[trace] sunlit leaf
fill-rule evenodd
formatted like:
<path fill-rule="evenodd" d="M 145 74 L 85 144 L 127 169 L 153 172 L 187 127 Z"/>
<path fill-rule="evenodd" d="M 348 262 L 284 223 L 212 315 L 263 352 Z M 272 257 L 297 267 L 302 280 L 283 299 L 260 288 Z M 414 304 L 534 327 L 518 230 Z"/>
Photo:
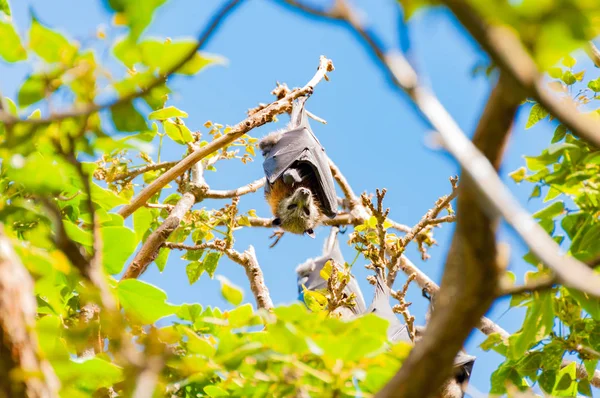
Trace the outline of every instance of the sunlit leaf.
<path fill-rule="evenodd" d="M 121 305 L 124 309 L 129 317 L 140 321 L 145 324 L 151 324 L 164 317 L 175 313 L 177 307 L 167 302 L 167 296 L 164 291 L 148 283 L 135 279 L 127 279 L 119 282 L 117 290 Z"/>
<path fill-rule="evenodd" d="M 242 303 L 243 297 L 242 289 L 235 285 L 224 276 L 219 275 L 217 278 L 221 284 L 221 294 L 226 301 L 235 306 L 237 306 Z"/>
<path fill-rule="evenodd" d="M 21 43 L 21 41 L 14 27 L 11 23 L 5 22 L 0 20 L 0 57 L 8 62 L 15 62 L 27 59 L 27 53 Z M 7 10 L 8 4 L 5 0 L 0 0 L 0 11 L 3 10 L 3 1 Z"/>

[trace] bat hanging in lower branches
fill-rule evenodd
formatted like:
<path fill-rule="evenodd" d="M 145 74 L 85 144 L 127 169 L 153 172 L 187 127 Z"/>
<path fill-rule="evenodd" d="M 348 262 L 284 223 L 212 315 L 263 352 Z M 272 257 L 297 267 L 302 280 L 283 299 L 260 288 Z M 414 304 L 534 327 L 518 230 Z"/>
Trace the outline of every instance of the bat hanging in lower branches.
<path fill-rule="evenodd" d="M 354 294 L 355 302 L 351 307 L 341 307 L 336 310 L 342 319 L 348 320 L 371 313 L 388 320 L 389 324 L 387 331 L 388 340 L 393 343 L 402 341 L 410 344 L 414 344 L 410 337 L 407 327 L 394 312 L 390 303 L 391 291 L 384 279 L 384 270 L 377 267 L 375 282 L 375 292 L 370 307 L 366 307 L 362 292 L 356 280 L 353 276 L 342 292 L 346 295 Z M 337 238 L 338 228 L 333 226 L 330 234 L 325 243 L 322 254 L 319 258 L 310 259 L 296 268 L 299 299 L 303 302 L 305 290 L 314 291 L 327 289 L 327 281 L 322 278 L 321 271 L 327 261 L 332 260 L 338 264 L 344 264 L 344 259 L 340 250 Z M 452 378 L 444 384 L 441 396 L 456 398 L 464 397 L 469 383 L 476 357 L 461 351 L 455 356 Z M 419 340 L 418 336 L 415 340 Z"/>
<path fill-rule="evenodd" d="M 302 264 L 298 266 L 296 270 L 299 299 L 304 302 L 304 290 L 315 291 L 327 288 L 327 281 L 322 278 L 320 273 L 328 261 L 333 260 L 334 264 L 344 265 L 344 259 L 340 249 L 337 237 L 339 231 L 339 227 L 332 227 L 329 235 L 324 244 L 322 255 L 317 258 L 311 258 Z M 356 280 L 353 276 L 347 284 L 342 292 L 349 298 L 354 293 L 354 305 L 350 307 L 339 307 L 338 312 L 342 318 L 350 318 L 361 314 L 366 311 L 366 305 L 360 288 Z"/>
<path fill-rule="evenodd" d="M 337 195 L 327 156 L 324 149 L 310 128 L 305 109 L 305 103 L 308 97 L 304 96 L 297 99 L 292 108 L 290 123 L 285 129 L 273 132 L 261 139 L 259 146 L 264 156 L 263 167 L 266 175 L 265 196 L 274 216 L 273 225 L 295 234 L 306 234 L 314 238 L 314 229 L 324 216 L 332 218 L 337 214 Z"/>

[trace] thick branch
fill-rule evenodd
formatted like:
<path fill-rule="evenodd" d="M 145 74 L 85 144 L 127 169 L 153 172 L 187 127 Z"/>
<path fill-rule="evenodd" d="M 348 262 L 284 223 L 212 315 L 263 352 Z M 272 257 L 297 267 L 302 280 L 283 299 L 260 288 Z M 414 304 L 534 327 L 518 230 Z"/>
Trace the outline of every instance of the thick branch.
<path fill-rule="evenodd" d="M 165 221 L 153 232 L 148 237 L 122 277 L 124 279 L 138 278 L 157 257 L 161 246 L 168 238 L 180 225 L 185 216 L 191 209 L 196 202 L 204 198 L 198 195 L 202 194 L 202 187 L 206 188 L 203 177 L 204 165 L 200 162 L 193 165 L 192 174 L 192 180 L 186 192 L 182 196 L 173 208 Z"/>
<path fill-rule="evenodd" d="M 36 305 L 33 280 L 14 251 L 10 241 L 4 233 L 4 228 L 0 224 L 0 390 L 4 396 L 41 398 L 58 396 L 58 380 L 50 364 L 44 359 L 39 351 L 37 337 L 35 329 Z"/>
<path fill-rule="evenodd" d="M 214 140 L 205 146 L 195 150 L 176 165 L 163 174 L 140 192 L 137 196 L 133 198 L 130 204 L 123 207 L 118 213 L 126 218 L 132 214 L 135 210 L 144 205 L 147 200 L 159 191 L 167 184 L 174 179 L 180 176 L 194 164 L 223 147 L 231 143 L 253 129 L 273 120 L 275 116 L 284 112 L 287 105 L 296 98 L 306 95 L 310 95 L 318 82 L 324 78 L 326 73 L 333 70 L 333 63 L 325 57 L 321 56 L 319 67 L 314 77 L 302 88 L 293 90 L 290 94 L 281 99 L 276 101 L 265 108 L 249 117 L 245 120 L 232 127 L 228 133 Z"/>
<path fill-rule="evenodd" d="M 111 108 L 131 101 L 148 93 L 153 89 L 166 82 L 167 78 L 187 64 L 194 56 L 208 42 L 219 26 L 236 6 L 240 4 L 242 0 L 230 0 L 220 9 L 216 13 L 211 19 L 208 25 L 199 36 L 197 44 L 187 53 L 182 58 L 176 62 L 162 74 L 143 87 L 138 91 L 133 92 L 107 104 L 91 104 L 81 108 L 72 110 L 62 113 L 54 114 L 45 119 L 20 119 L 6 112 L 0 112 L 0 122 L 11 125 L 16 123 L 34 125 L 44 125 L 69 118 L 86 117 L 101 110 Z"/>
<path fill-rule="evenodd" d="M 558 98 L 549 91 L 546 84 L 535 63 L 515 33 L 507 27 L 488 24 L 480 14 L 464 0 L 443 0 L 442 2 L 453 12 L 458 19 L 484 49 L 499 66 L 504 71 L 512 77 L 528 95 L 534 98 L 552 115 L 564 124 L 571 132 L 597 148 L 600 148 L 600 123 L 591 117 L 580 113 L 572 101 L 564 101 Z"/>
<path fill-rule="evenodd" d="M 501 180 L 492 165 L 470 141 L 434 94 L 424 87 L 418 84 L 418 76 L 404 57 L 398 53 L 385 54 L 372 32 L 366 30 L 359 25 L 351 10 L 344 0 L 338 0 L 337 5 L 331 12 L 313 10 L 305 5 L 301 6 L 304 11 L 338 20 L 342 20 L 365 41 L 384 69 L 391 76 L 393 83 L 410 97 L 426 120 L 440 133 L 446 148 L 458 162 L 476 186 L 478 193 L 477 200 L 489 216 L 501 215 L 517 233 L 537 258 L 554 271 L 562 284 L 583 291 L 600 298 L 600 276 L 576 259 L 562 255 L 557 244 L 518 202 Z M 584 120 L 586 129 L 591 135 L 599 136 L 592 128 L 599 130 L 594 122 L 592 127 L 586 123 L 590 119 L 579 117 L 578 112 L 569 110 L 570 118 L 574 118 L 578 123 Z M 470 15 L 470 10 L 464 10 L 468 6 L 460 0 L 445 0 L 446 4 L 460 5 L 460 10 Z M 288 4 L 298 7 L 297 0 L 284 0 Z M 524 58 L 517 48 L 514 57 Z M 563 108 L 560 113 L 569 108 L 560 103 Z M 565 123 L 572 131 L 578 130 Z"/>
<path fill-rule="evenodd" d="M 450 374 L 455 356 L 461 349 L 472 328 L 476 327 L 496 297 L 495 293 L 500 269 L 497 265 L 495 234 L 497 218 L 488 216 L 478 200 L 479 191 L 469 175 L 464 172 L 457 201 L 457 219 L 456 230 L 448 256 L 440 290 L 436 296 L 434 309 L 423 339 L 418 342 L 397 374 L 377 395 L 381 397 L 428 397 L 434 395 Z M 497 168 L 500 162 L 505 141 L 509 134 L 513 119 L 522 99 L 513 95 L 512 89 L 502 78 L 491 94 L 473 139 L 474 143 Z"/>

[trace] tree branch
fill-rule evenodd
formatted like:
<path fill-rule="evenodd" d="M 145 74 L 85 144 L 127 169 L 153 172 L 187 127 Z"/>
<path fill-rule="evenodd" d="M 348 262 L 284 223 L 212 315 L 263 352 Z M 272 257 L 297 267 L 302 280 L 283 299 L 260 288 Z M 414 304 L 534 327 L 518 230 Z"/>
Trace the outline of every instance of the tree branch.
<path fill-rule="evenodd" d="M 215 199 L 224 199 L 238 197 L 246 194 L 255 192 L 259 189 L 264 186 L 266 182 L 266 178 L 263 177 L 248 184 L 239 188 L 230 190 L 213 190 L 209 189 L 204 195 L 204 198 Z"/>
<path fill-rule="evenodd" d="M 171 249 L 186 250 L 201 250 L 210 249 L 222 252 L 228 256 L 233 261 L 239 264 L 245 269 L 250 285 L 251 290 L 255 298 L 257 304 L 257 308 L 262 308 L 268 310 L 273 309 L 273 304 L 267 287 L 264 281 L 264 276 L 257 260 L 255 251 L 253 246 L 249 246 L 247 250 L 242 253 L 240 253 L 233 249 L 227 247 L 224 241 L 218 240 L 210 242 L 205 242 L 201 244 L 193 246 L 168 242 L 164 243 L 164 246 Z"/>
<path fill-rule="evenodd" d="M 168 169 L 172 167 L 178 163 L 177 161 L 172 161 L 170 162 L 164 162 L 146 165 L 133 170 L 129 170 L 128 172 L 119 174 L 106 181 L 110 182 L 121 181 L 125 183 L 129 182 L 138 176 L 147 172 L 157 170 Z"/>
<path fill-rule="evenodd" d="M 585 50 L 588 55 L 593 62 L 596 67 L 600 68 L 600 51 L 592 41 L 589 41 L 587 47 L 586 45 Z"/>
<path fill-rule="evenodd" d="M 134 211 L 140 207 L 151 197 L 163 188 L 167 183 L 180 176 L 194 164 L 201 160 L 212 153 L 236 140 L 254 128 L 258 127 L 272 121 L 275 116 L 284 112 L 288 104 L 295 99 L 302 96 L 311 94 L 315 86 L 325 77 L 326 73 L 333 70 L 333 63 L 322 55 L 319 67 L 315 75 L 304 87 L 293 90 L 283 98 L 274 102 L 265 108 L 232 127 L 228 133 L 214 140 L 205 146 L 195 150 L 189 155 L 159 177 L 140 192 L 137 196 L 132 199 L 131 203 L 120 209 L 118 213 L 125 218 L 131 215 Z"/>
<path fill-rule="evenodd" d="M 83 117 L 87 117 L 94 113 L 129 102 L 144 95 L 165 82 L 167 78 L 175 73 L 184 66 L 188 61 L 192 59 L 197 52 L 205 46 L 216 31 L 219 26 L 242 0 L 229 0 L 223 7 L 219 9 L 211 19 L 209 23 L 199 36 L 197 43 L 192 49 L 163 73 L 138 91 L 133 92 L 107 104 L 91 104 L 79 109 L 75 109 L 62 113 L 52 114 L 49 118 L 41 119 L 21 119 L 12 115 L 9 113 L 0 111 L 0 122 L 5 123 L 8 127 L 17 123 L 37 126 L 43 125 L 70 118 Z"/>
<path fill-rule="evenodd" d="M 393 83 L 411 98 L 424 118 L 440 133 L 446 148 L 472 180 L 478 190 L 477 201 L 490 216 L 501 215 L 522 239 L 537 258 L 554 271 L 562 284 L 584 291 L 596 297 L 600 297 L 600 277 L 578 260 L 562 255 L 557 244 L 518 202 L 501 180 L 492 165 L 466 136 L 434 94 L 424 87 L 419 85 L 417 74 L 404 57 L 398 53 L 385 54 L 373 33 L 362 28 L 344 0 L 338 0 L 335 7 L 329 12 L 313 9 L 306 5 L 302 6 L 303 11 L 345 22 L 366 43 L 377 58 L 384 69 L 391 77 Z M 586 131 L 597 137 L 596 122 L 592 126 L 586 125 Z M 446 4 L 461 4 L 462 9 L 468 7 L 460 0 L 445 0 Z M 295 0 L 284 0 L 288 4 L 298 8 L 300 3 Z M 579 118 L 576 112 L 568 111 L 578 121 L 589 121 L 585 118 Z M 563 108 L 561 114 L 566 109 L 561 102 Z"/>
<path fill-rule="evenodd" d="M 470 175 L 464 171 L 457 201 L 457 220 L 456 229 L 448 256 L 440 290 L 436 296 L 431 319 L 423 337 L 415 346 L 399 371 L 387 385 L 378 393 L 378 397 L 398 397 L 433 396 L 450 375 L 455 356 L 461 349 L 472 328 L 478 325 L 482 317 L 494 301 L 500 269 L 497 265 L 495 234 L 497 218 L 488 216 L 478 200 L 479 192 Z M 513 90 L 501 76 L 487 103 L 473 139 L 474 144 L 485 154 L 489 161 L 497 167 L 500 162 L 504 146 L 521 99 L 513 94 Z"/>
<path fill-rule="evenodd" d="M 10 241 L 4 232 L 4 228 L 0 223 L 0 370 L 0 390 L 5 396 L 42 398 L 58 396 L 59 382 L 52 368 L 39 351 L 38 340 L 35 330 L 36 304 L 34 290 L 34 282 L 14 251 Z"/>
<path fill-rule="evenodd" d="M 488 24 L 480 14 L 464 0 L 443 0 L 442 3 L 446 5 L 483 48 L 498 65 L 504 71 L 519 84 L 526 94 L 536 99 L 547 111 L 561 122 L 575 135 L 583 139 L 596 148 L 600 148 L 600 124 L 591 117 L 580 113 L 573 101 L 562 101 L 547 90 L 547 86 L 534 61 L 524 47 L 516 34 L 509 28 L 502 26 Z"/>
<path fill-rule="evenodd" d="M 528 292 L 541 291 L 551 289 L 557 282 L 556 278 L 552 275 L 548 275 L 543 277 L 538 278 L 531 281 L 522 285 L 511 286 L 503 288 L 499 294 L 499 297 L 503 296 L 514 295 L 520 294 Z"/>
<path fill-rule="evenodd" d="M 153 232 L 148 237 L 132 261 L 123 275 L 121 280 L 138 278 L 157 257 L 160 248 L 170 235 L 174 231 L 180 226 L 181 222 L 185 216 L 191 209 L 196 202 L 204 200 L 202 194 L 208 188 L 204 181 L 203 174 L 205 167 L 202 161 L 192 165 L 192 180 L 187 189 L 177 203 L 172 209 L 166 220 Z"/>

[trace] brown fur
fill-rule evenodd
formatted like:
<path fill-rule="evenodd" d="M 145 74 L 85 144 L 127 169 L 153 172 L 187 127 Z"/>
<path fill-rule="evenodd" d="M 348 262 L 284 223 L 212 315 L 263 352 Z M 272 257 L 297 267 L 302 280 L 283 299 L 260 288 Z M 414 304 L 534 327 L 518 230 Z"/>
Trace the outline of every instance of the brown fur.
<path fill-rule="evenodd" d="M 308 188 L 313 193 L 312 188 L 308 182 L 304 182 L 293 186 L 288 185 L 283 182 L 282 178 L 278 178 L 270 187 L 270 192 L 265 192 L 265 197 L 271 209 L 273 215 L 278 217 L 277 210 L 280 202 L 284 199 L 292 195 L 297 188 L 302 187 Z M 322 214 L 321 205 L 316 195 L 312 195 L 319 211 L 319 214 Z"/>

